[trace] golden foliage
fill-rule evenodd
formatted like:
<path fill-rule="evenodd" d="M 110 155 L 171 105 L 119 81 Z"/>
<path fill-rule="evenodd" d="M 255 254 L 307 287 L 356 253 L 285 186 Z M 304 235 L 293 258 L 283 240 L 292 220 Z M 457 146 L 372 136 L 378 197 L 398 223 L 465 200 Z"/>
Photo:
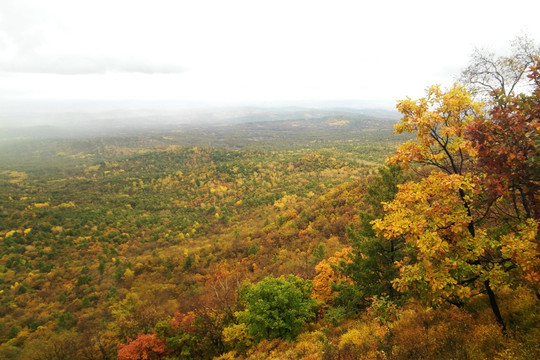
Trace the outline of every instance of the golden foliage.
<path fill-rule="evenodd" d="M 336 294 L 332 289 L 332 284 L 342 281 L 346 281 L 348 280 L 338 271 L 334 269 L 341 261 L 350 262 L 350 256 L 349 256 L 352 250 L 351 247 L 346 247 L 336 253 L 331 257 L 318 263 L 315 268 L 316 274 L 313 280 L 312 296 L 319 301 L 328 304 L 332 303 L 333 298 Z"/>

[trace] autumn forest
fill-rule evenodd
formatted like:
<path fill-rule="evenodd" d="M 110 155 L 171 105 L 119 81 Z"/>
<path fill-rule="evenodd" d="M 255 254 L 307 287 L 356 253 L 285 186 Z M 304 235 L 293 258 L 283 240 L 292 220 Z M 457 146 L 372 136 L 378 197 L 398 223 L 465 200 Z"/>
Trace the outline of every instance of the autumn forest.
<path fill-rule="evenodd" d="M 157 128 L 123 135 L 0 139 L 0 359 L 98 360 L 179 359 L 540 359 L 540 118 L 540 51 L 524 39 L 513 44 L 511 56 L 503 57 L 477 50 L 456 84 L 448 88 L 435 85 L 427 88 L 424 97 L 397 101 L 399 117 L 342 110 L 321 111 L 299 119 L 261 119 L 228 124 Z"/>

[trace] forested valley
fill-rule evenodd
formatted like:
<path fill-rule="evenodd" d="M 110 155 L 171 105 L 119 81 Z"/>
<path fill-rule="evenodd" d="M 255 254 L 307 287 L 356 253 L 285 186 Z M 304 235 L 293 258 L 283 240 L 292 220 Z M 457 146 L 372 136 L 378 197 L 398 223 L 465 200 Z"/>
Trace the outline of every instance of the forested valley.
<path fill-rule="evenodd" d="M 342 110 L 299 120 L 273 120 L 152 130 L 123 136 L 25 139 L 3 139 L 0 148 L 0 359 L 169 359 L 540 359 L 540 271 L 538 223 L 540 216 L 540 59 L 514 56 L 514 64 L 478 54 L 475 62 L 463 74 L 463 84 L 449 88 L 429 87 L 424 98 L 398 101 L 399 120 L 363 115 Z M 488 72 L 490 65 L 512 71 L 520 58 L 521 73 L 506 71 L 505 81 Z"/>

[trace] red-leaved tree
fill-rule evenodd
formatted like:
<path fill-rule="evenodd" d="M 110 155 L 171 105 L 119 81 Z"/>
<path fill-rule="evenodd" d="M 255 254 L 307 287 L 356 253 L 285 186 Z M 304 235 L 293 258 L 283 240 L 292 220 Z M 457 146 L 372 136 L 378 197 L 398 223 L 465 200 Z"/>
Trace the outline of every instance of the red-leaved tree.
<path fill-rule="evenodd" d="M 534 86 L 532 94 L 507 95 L 501 94 L 493 96 L 497 101 L 486 117 L 479 117 L 468 127 L 468 133 L 474 148 L 478 151 L 477 158 L 478 164 L 486 175 L 486 183 L 492 199 L 496 199 L 506 194 L 513 209 L 513 215 L 518 218 L 527 218 L 540 219 L 540 69 L 539 59 L 535 58 L 535 64 L 531 66 L 528 76 Z"/>
<path fill-rule="evenodd" d="M 119 345 L 118 354 L 118 360 L 160 360 L 165 353 L 167 349 L 165 341 L 159 338 L 154 334 L 139 334 L 135 340 L 129 341 L 125 344 Z"/>

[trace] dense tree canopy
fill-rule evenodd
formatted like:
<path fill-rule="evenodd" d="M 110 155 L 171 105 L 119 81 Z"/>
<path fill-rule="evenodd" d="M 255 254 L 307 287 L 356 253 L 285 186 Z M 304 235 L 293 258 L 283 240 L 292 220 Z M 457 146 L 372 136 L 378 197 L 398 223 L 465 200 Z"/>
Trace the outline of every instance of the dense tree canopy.
<path fill-rule="evenodd" d="M 395 199 L 385 205 L 386 216 L 373 222 L 375 229 L 388 240 L 403 236 L 413 246 L 417 255 L 415 261 L 405 259 L 400 263 L 401 273 L 395 284 L 400 290 L 415 290 L 436 302 L 446 300 L 458 304 L 484 290 L 489 297 L 494 314 L 500 324 L 505 327 L 493 289 L 512 282 L 508 273 L 518 267 L 529 281 L 536 282 L 539 252 L 537 237 L 538 223 L 534 221 L 538 186 L 538 89 L 530 96 L 523 95 L 498 98 L 498 103 L 485 115 L 482 111 L 482 105 L 474 102 L 466 90 L 456 85 L 446 92 L 437 87 L 429 88 L 427 97 L 416 101 L 408 99 L 399 103 L 398 108 L 405 116 L 396 127 L 398 132 L 406 131 L 415 132 L 418 139 L 401 146 L 390 162 L 405 164 L 417 163 L 434 169 L 417 182 L 410 182 L 401 186 Z M 493 213 L 492 201 L 496 201 L 504 213 L 515 211 L 515 222 Z M 536 78 L 537 64 L 530 69 L 531 80 Z M 507 198 L 513 199 L 513 207 L 504 206 Z M 521 208 L 517 206 L 516 192 L 520 197 Z M 511 133 L 503 136 L 503 127 Z M 519 247 L 523 259 L 517 256 Z"/>

